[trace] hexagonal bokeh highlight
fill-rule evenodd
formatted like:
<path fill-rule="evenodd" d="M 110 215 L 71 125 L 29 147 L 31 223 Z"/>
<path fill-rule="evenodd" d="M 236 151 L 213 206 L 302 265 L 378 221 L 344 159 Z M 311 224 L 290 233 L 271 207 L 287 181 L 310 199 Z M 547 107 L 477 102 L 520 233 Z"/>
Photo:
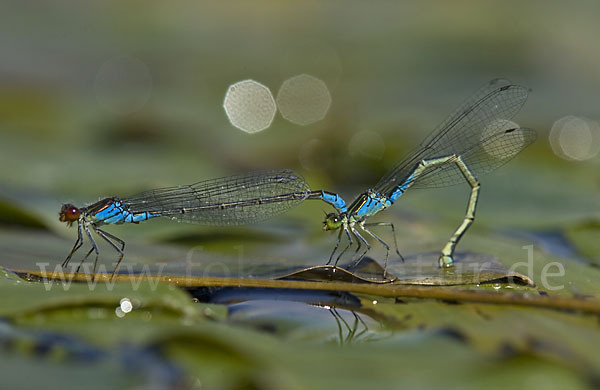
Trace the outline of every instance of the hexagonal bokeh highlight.
<path fill-rule="evenodd" d="M 250 133 L 255 133 L 267 129 L 272 123 L 277 109 L 273 95 L 267 87 L 253 80 L 244 80 L 231 85 L 226 93 L 223 106 L 227 116 L 232 125 L 245 132 Z"/>
<path fill-rule="evenodd" d="M 306 74 L 301 74 L 285 80 L 277 93 L 277 105 L 282 116 L 290 122 L 300 125 L 307 125 L 322 120 L 328 112 L 331 102 L 331 95 L 325 83 L 321 80 L 313 76 Z"/>

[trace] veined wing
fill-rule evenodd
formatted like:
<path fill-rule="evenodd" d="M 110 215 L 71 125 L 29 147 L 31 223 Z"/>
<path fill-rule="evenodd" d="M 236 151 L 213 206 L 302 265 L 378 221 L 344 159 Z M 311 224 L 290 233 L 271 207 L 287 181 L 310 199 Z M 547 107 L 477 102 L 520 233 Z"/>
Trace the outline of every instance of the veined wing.
<path fill-rule="evenodd" d="M 262 221 L 284 212 L 302 202 L 308 195 L 310 188 L 301 176 L 290 170 L 272 170 L 208 180 L 189 185 L 157 189 L 144 192 L 138 195 L 122 199 L 122 203 L 130 211 L 134 213 L 145 212 L 165 216 L 178 221 L 208 225 L 237 225 Z"/>
<path fill-rule="evenodd" d="M 505 130 L 499 130 L 482 139 L 481 142 L 458 154 L 469 169 L 476 177 L 481 176 L 498 168 L 509 161 L 525 148 L 535 141 L 537 135 L 534 130 L 525 128 L 510 128 Z M 423 188 L 442 187 L 465 182 L 464 176 L 456 164 L 445 164 L 425 171 L 419 177 L 415 179 L 412 185 L 415 188 Z"/>
<path fill-rule="evenodd" d="M 469 98 L 451 115 L 430 134 L 426 139 L 403 160 L 383 177 L 374 188 L 375 191 L 388 196 L 407 180 L 416 166 L 421 160 L 447 156 L 454 154 L 461 155 L 469 151 L 474 154 L 478 146 L 484 147 L 490 138 L 497 134 L 499 139 L 504 138 L 503 133 L 518 126 L 509 121 L 520 109 L 528 97 L 528 89 L 521 86 L 515 85 L 506 80 L 497 79 L 490 82 Z M 447 169 L 442 166 L 435 167 L 415 181 L 414 187 L 440 187 L 459 183 L 462 179 L 453 172 L 449 165 Z M 505 157 L 498 159 L 481 159 L 474 172 L 476 175 L 486 173 L 498 167 L 510 159 Z M 532 130 L 526 130 L 507 135 L 505 142 L 509 145 L 516 145 L 515 137 L 518 133 L 523 135 L 524 146 L 520 149 L 516 146 L 511 146 L 518 149 L 511 157 L 516 154 L 535 139 L 535 135 L 531 135 Z M 508 146 L 494 145 L 489 145 L 485 150 L 495 147 L 500 148 Z"/>

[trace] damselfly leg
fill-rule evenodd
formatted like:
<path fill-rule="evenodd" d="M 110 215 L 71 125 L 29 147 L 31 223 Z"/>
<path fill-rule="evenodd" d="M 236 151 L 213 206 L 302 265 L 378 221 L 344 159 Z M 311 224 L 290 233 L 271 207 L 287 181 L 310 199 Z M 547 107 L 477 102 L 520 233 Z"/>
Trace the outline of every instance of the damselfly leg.
<path fill-rule="evenodd" d="M 387 275 L 387 266 L 390 248 L 388 244 L 364 226 L 364 224 L 360 224 L 359 226 L 368 234 L 375 239 L 386 249 L 386 253 L 384 263 L 384 275 Z M 396 247 L 396 251 L 399 253 L 398 249 Z"/>
<path fill-rule="evenodd" d="M 339 247 L 341 241 L 341 237 L 344 230 L 345 229 L 339 229 L 339 232 L 337 238 L 336 243 L 330 255 L 329 259 L 326 264 L 326 265 L 330 265 L 332 261 L 334 255 Z M 337 265 L 337 261 L 336 259 L 336 263 Z"/>
<path fill-rule="evenodd" d="M 87 226 L 84 227 L 84 228 L 92 246 L 92 248 L 95 253 L 95 258 L 94 262 L 93 271 L 94 279 L 95 277 L 97 264 L 99 255 L 99 251 L 95 241 L 92 236 L 91 232 Z M 89 252 L 84 259 L 85 260 L 89 254 Z"/>
<path fill-rule="evenodd" d="M 456 246 L 466 231 L 474 221 L 476 208 L 480 189 L 480 184 L 477 180 L 472 172 L 459 155 L 455 162 L 471 188 L 471 192 L 469 197 L 466 214 L 461 225 L 457 229 L 443 249 L 439 261 L 440 267 L 450 267 L 453 263 L 453 254 Z"/>
<path fill-rule="evenodd" d="M 377 240 L 386 250 L 386 256 L 384 266 L 384 276 L 387 277 L 387 263 L 390 247 L 387 243 L 367 228 L 366 226 L 391 226 L 393 232 L 395 235 L 395 230 L 391 224 L 385 222 L 369 224 L 365 224 L 365 222 L 349 224 L 340 228 L 336 243 L 328 261 L 327 264 L 331 264 L 332 260 L 338 249 L 341 241 L 343 232 L 345 232 L 348 240 L 348 244 L 344 248 L 337 256 L 334 263 L 335 267 L 346 252 L 354 243 L 352 236 L 355 236 L 357 246 L 353 253 L 351 261 L 351 267 L 355 267 L 366 254 L 371 250 L 371 246 L 363 235 L 356 229 L 355 225 L 357 225 L 366 233 Z M 398 249 L 396 237 L 394 236 L 395 250 L 399 257 L 403 260 Z M 363 245 L 365 249 L 361 252 Z"/>
<path fill-rule="evenodd" d="M 351 230 L 354 235 L 357 239 L 357 248 L 352 258 L 352 266 L 356 266 L 359 262 L 371 248 L 371 247 L 365 238 L 353 227 L 351 227 Z M 354 258 L 361 248 L 361 243 L 365 244 L 366 248 L 356 260 L 354 260 Z"/>
<path fill-rule="evenodd" d="M 113 235 L 98 228 L 94 228 L 95 232 L 106 241 L 119 253 L 119 257 L 116 264 L 111 276 L 111 280 L 114 277 L 124 256 L 124 252 L 125 242 L 117 237 Z M 114 240 L 120 245 L 120 249 L 113 241 Z"/>
<path fill-rule="evenodd" d="M 394 241 L 395 251 L 398 256 L 403 263 L 405 260 L 399 250 L 394 224 L 390 222 L 375 222 L 373 223 L 363 223 L 361 226 L 366 232 L 383 244 L 383 241 L 372 232 L 365 227 L 390 227 Z"/>
<path fill-rule="evenodd" d="M 86 261 L 89 256 L 94 250 L 93 246 L 88 252 L 81 260 L 77 267 L 75 272 L 78 273 L 80 272 L 80 269 L 85 261 Z"/>
<path fill-rule="evenodd" d="M 63 269 L 67 266 L 72 257 L 83 244 L 83 232 L 84 230 L 92 246 L 85 256 L 81 259 L 75 271 L 78 274 L 83 264 L 94 251 L 95 253 L 95 258 L 92 273 L 95 278 L 99 253 L 98 247 L 88 226 L 85 226 L 85 222 L 78 223 L 78 237 L 70 253 L 62 264 Z M 100 237 L 111 245 L 116 250 L 119 255 L 116 265 L 112 272 L 111 279 L 114 277 L 124 255 L 125 242 L 117 237 L 103 230 L 102 230 L 91 224 L 92 230 Z"/>
<path fill-rule="evenodd" d="M 326 265 L 332 264 L 331 263 L 331 261 L 336 252 L 339 247 L 340 241 L 341 243 L 342 232 L 345 232 L 348 240 L 348 245 L 346 245 L 342 251 L 338 254 L 334 263 L 334 266 L 338 266 L 337 265 L 340 259 L 348 249 L 352 246 L 353 242 L 349 229 L 344 227 L 344 228 L 340 229 L 340 233 L 338 234 L 338 238 L 335 246 Z"/>
<path fill-rule="evenodd" d="M 82 226 L 79 222 L 78 225 L 78 236 L 76 241 L 72 249 L 66 258 L 63 262 L 61 266 L 63 269 L 67 266 L 75 252 L 83 245 L 83 233 Z"/>
<path fill-rule="evenodd" d="M 411 175 L 414 181 L 417 181 L 424 172 L 450 165 L 456 165 L 464 177 L 464 178 L 471 187 L 471 192 L 467 208 L 467 212 L 462 224 L 458 228 L 447 243 L 442 250 L 439 260 L 439 266 L 445 268 L 450 267 L 454 264 L 453 255 L 456 246 L 466 231 L 474 221 L 477 202 L 479 193 L 480 185 L 474 175 L 464 162 L 462 156 L 451 155 L 444 157 L 421 161 Z"/>

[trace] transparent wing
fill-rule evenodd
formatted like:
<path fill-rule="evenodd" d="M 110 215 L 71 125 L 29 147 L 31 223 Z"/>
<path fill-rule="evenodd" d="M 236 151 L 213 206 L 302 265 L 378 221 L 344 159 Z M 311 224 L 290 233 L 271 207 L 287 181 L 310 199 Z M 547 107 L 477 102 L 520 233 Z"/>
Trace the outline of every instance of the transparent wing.
<path fill-rule="evenodd" d="M 513 129 L 501 130 L 483 139 L 480 143 L 475 145 L 468 150 L 463 151 L 459 154 L 463 161 L 475 176 L 478 177 L 494 170 L 505 164 L 525 148 L 535 141 L 537 135 L 534 130 L 523 128 L 511 128 Z M 442 187 L 466 182 L 464 176 L 455 164 L 445 164 L 426 171 L 415 180 L 413 184 L 413 188 L 423 188 Z"/>
<path fill-rule="evenodd" d="M 237 225 L 263 221 L 288 210 L 303 201 L 308 195 L 310 188 L 301 176 L 290 170 L 256 172 L 248 174 L 208 180 L 189 185 L 151 190 L 122 200 L 124 206 L 134 213 L 142 212 L 157 213 L 178 221 L 208 225 Z"/>
<path fill-rule="evenodd" d="M 497 79 L 491 81 L 460 105 L 458 109 L 443 122 L 415 149 L 403 160 L 386 174 L 375 186 L 374 190 L 387 196 L 394 192 L 397 186 L 404 183 L 421 160 L 447 156 L 454 154 L 461 156 L 469 151 L 475 156 L 475 150 L 479 148 L 486 150 L 496 147 L 500 149 L 507 146 L 491 145 L 484 149 L 485 142 L 489 142 L 497 134 L 500 139 L 509 127 L 516 128 L 515 124 L 508 122 L 520 109 L 528 97 L 528 89 L 521 86 L 515 85 L 506 80 Z M 447 168 L 438 167 L 423 175 L 415 183 L 415 187 L 440 187 L 460 183 L 460 177 L 456 176 L 456 172 L 449 164 Z M 484 174 L 500 166 L 497 159 L 485 158 L 480 161 L 475 173 Z M 513 154 L 513 156 L 529 144 L 527 140 L 531 139 L 531 130 L 515 132 L 522 134 L 525 139 L 525 145 Z M 517 135 L 513 134 L 507 137 L 505 142 L 511 144 L 509 140 Z M 511 158 L 499 159 L 507 161 Z"/>

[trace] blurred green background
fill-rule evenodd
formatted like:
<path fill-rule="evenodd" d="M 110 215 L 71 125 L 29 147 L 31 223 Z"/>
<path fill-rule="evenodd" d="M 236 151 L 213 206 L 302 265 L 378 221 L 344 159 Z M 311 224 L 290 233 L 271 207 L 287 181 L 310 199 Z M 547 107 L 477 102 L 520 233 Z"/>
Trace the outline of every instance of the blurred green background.
<path fill-rule="evenodd" d="M 535 244 L 537 283 L 541 266 L 559 258 L 568 268 L 560 282 L 569 286 L 559 294 L 598 295 L 600 239 L 600 106 L 597 99 L 600 91 L 600 1 L 311 2 L 285 3 L 265 1 L 241 2 L 4 2 L 0 10 L 0 180 L 2 248 L 13 246 L 33 263 L 45 254 L 53 266 L 65 256 L 76 234 L 57 221 L 62 202 L 84 205 L 111 195 L 126 196 L 145 189 L 182 184 L 265 168 L 290 168 L 302 174 L 311 187 L 341 193 L 347 201 L 371 186 L 463 101 L 490 79 L 501 77 L 533 89 L 515 122 L 538 131 L 538 141 L 503 168 L 483 178 L 478 219 L 457 251 L 476 251 L 499 257 L 507 267 L 526 258 L 523 245 Z M 598 385 L 598 361 L 590 347 L 598 341 L 597 320 L 554 313 L 491 309 L 480 316 L 481 307 L 449 306 L 434 302 L 416 309 L 412 323 L 404 323 L 414 305 L 378 305 L 386 329 L 412 330 L 387 337 L 371 335 L 371 348 L 341 349 L 322 347 L 321 334 L 303 322 L 295 334 L 288 329 L 272 338 L 259 332 L 219 327 L 201 319 L 208 312 L 166 286 L 139 298 L 154 320 L 148 323 L 142 313 L 119 325 L 61 311 L 40 318 L 23 309 L 17 282 L 1 281 L 0 286 L 12 300 L 0 308 L 0 314 L 20 326 L 78 333 L 81 338 L 110 350 L 109 367 L 102 367 L 93 381 L 100 387 L 131 382 L 110 375 L 129 375 L 110 365 L 123 359 L 122 352 L 104 339 L 105 328 L 114 331 L 114 346 L 140 342 L 146 348 L 157 345 L 195 377 L 219 387 L 308 388 L 342 385 L 361 388 L 374 382 L 391 387 L 402 379 L 413 385 L 443 386 L 449 383 L 499 387 L 508 380 L 533 388 Z M 324 81 L 332 102 L 324 119 L 302 127 L 277 114 L 269 129 L 250 135 L 231 125 L 222 104 L 230 84 L 251 78 L 268 87 L 275 96 L 286 79 L 305 73 Z M 378 220 L 393 220 L 400 231 L 400 246 L 404 254 L 437 251 L 462 218 L 468 194 L 467 185 L 438 190 L 410 191 Z M 265 258 L 290 256 L 302 264 L 322 264 L 334 238 L 321 232 L 322 205 L 305 203 L 279 219 L 260 226 L 243 242 L 251 253 L 254 240 L 263 243 L 256 252 Z M 226 252 L 243 234 L 228 236 L 230 230 L 166 224 L 112 227 L 109 231 L 127 240 L 132 257 L 150 254 L 142 245 L 160 238 L 190 245 L 200 242 Z M 479 345 L 475 348 L 460 346 L 446 337 L 444 317 Z M 27 244 L 31 233 L 12 226 L 42 226 L 59 236 Z M 540 329 L 546 341 L 569 335 L 562 345 L 531 348 L 530 336 Z M 79 371 L 38 362 L 35 369 L 49 376 Z M 26 364 L 1 354 L 8 379 Z M 116 291 L 93 305 L 114 305 L 126 292 Z M 39 286 L 28 289 L 31 303 L 45 296 Z M 518 316 L 520 331 L 505 335 Z M 291 355 L 284 340 L 298 340 Z M 28 339 L 29 334 L 14 333 L 9 339 Z M 272 321 L 288 324 L 285 312 Z M 156 368 L 151 364 L 138 369 L 147 374 Z M 91 382 L 79 374 L 72 383 Z M 485 316 L 502 318 L 492 326 Z M 447 367 L 436 377 L 434 367 Z M 38 217 L 30 222 L 22 212 Z M 15 266 L 14 258 L 1 264 Z"/>
<path fill-rule="evenodd" d="M 82 206 L 107 196 L 126 196 L 147 189 L 181 184 L 264 168 L 291 168 L 304 176 L 312 188 L 338 192 L 348 201 L 371 186 L 463 101 L 489 80 L 502 76 L 533 90 L 515 122 L 538 131 L 538 141 L 501 170 L 483 177 L 477 224 L 473 228 L 554 230 L 600 217 L 600 156 L 600 109 L 595 96 L 600 87 L 597 13 L 599 5 L 594 2 L 489 2 L 376 3 L 342 2 L 283 4 L 267 2 L 195 3 L 71 3 L 26 5 L 18 2 L 4 4 L 0 26 L 2 57 L 0 63 L 0 195 L 24 209 L 43 216 L 44 223 L 63 236 L 74 235 L 57 221 L 59 206 L 66 201 Z M 324 81 L 332 102 L 323 120 L 302 127 L 276 115 L 270 128 L 252 135 L 231 125 L 222 104 L 229 85 L 251 78 L 267 86 L 275 97 L 285 80 L 304 73 Z M 410 191 L 384 217 L 400 216 L 399 225 L 429 217 L 450 232 L 462 217 L 469 188 L 463 185 L 441 190 Z M 319 235 L 324 205 L 308 202 L 277 221 L 303 218 L 305 230 Z M 548 141 L 554 122 L 573 116 L 580 121 L 555 134 L 556 143 L 575 149 L 577 159 L 565 159 Z M 115 227 L 116 235 L 146 237 L 158 227 L 131 228 Z M 401 244 L 408 253 L 421 250 L 410 239 Z M 187 227 L 195 234 L 211 234 L 208 230 Z"/>
<path fill-rule="evenodd" d="M 597 47 L 599 5 L 594 2 L 480 2 L 375 3 L 343 2 L 288 4 L 230 2 L 225 4 L 174 2 L 37 4 L 31 7 L 20 2 L 4 2 L 0 26 L 0 80 L 1 182 L 3 192 L 49 197 L 57 204 L 66 200 L 89 202 L 106 195 L 125 195 L 147 188 L 186 183 L 259 168 L 291 168 L 303 174 L 312 187 L 341 192 L 348 198 L 377 182 L 380 176 L 480 86 L 492 78 L 503 77 L 532 88 L 532 94 L 516 121 L 539 132 L 539 142 L 506 168 L 484 180 L 484 198 L 498 192 L 513 198 L 504 207 L 532 210 L 532 218 L 559 220 L 564 211 L 580 211 L 580 195 L 599 194 L 598 157 L 581 162 L 565 161 L 552 153 L 547 138 L 553 122 L 569 114 L 599 120 L 598 103 L 600 52 Z M 278 115 L 269 129 L 251 136 L 231 126 L 221 105 L 229 84 L 252 78 L 277 92 L 284 80 L 304 72 L 325 81 L 333 102 L 324 120 L 307 126 L 297 126 Z M 102 68 L 124 58 L 136 65 L 122 74 L 123 83 L 103 84 Z M 588 202 L 586 212 L 598 214 L 598 203 Z M 358 134 L 367 140 L 352 146 L 352 138 Z M 435 190 L 432 195 L 419 191 L 420 196 L 445 198 Z M 553 207 L 554 217 L 539 205 Z M 552 184 L 541 192 L 539 182 Z M 407 193 L 406 202 L 419 202 Z M 481 209 L 494 206 L 484 200 Z"/>

